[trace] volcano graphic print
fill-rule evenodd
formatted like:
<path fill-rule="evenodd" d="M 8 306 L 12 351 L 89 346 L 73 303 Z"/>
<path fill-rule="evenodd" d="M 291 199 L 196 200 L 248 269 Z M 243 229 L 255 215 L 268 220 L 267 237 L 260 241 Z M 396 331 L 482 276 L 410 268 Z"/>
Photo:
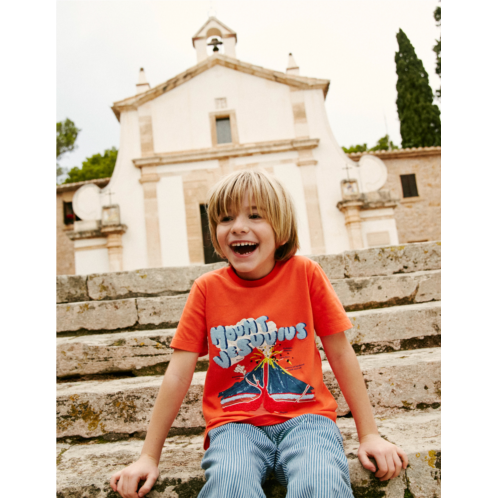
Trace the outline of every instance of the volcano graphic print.
<path fill-rule="evenodd" d="M 236 325 L 212 327 L 210 333 L 211 343 L 219 350 L 219 354 L 213 357 L 213 363 L 224 369 L 228 369 L 237 364 L 233 372 L 241 374 L 243 378 L 237 381 L 229 388 L 218 393 L 220 404 L 224 411 L 255 411 L 262 405 L 269 413 L 284 412 L 295 408 L 296 404 L 315 401 L 314 387 L 292 375 L 289 370 L 301 369 L 304 365 L 291 365 L 290 354 L 297 341 L 299 342 L 309 337 L 305 322 L 300 322 L 293 326 L 278 327 L 265 314 L 257 318 L 242 319 Z M 245 372 L 251 363 L 256 365 L 249 372 Z M 289 369 L 283 368 L 283 363 Z"/>
<path fill-rule="evenodd" d="M 224 410 L 229 411 L 241 410 L 246 411 L 255 411 L 262 405 L 269 412 L 285 412 L 294 407 L 296 403 L 311 402 L 315 400 L 314 388 L 308 384 L 292 376 L 289 372 L 279 365 L 279 361 L 285 360 L 285 358 L 277 359 L 282 352 L 276 350 L 275 346 L 267 346 L 253 351 L 253 356 L 256 362 L 254 369 L 245 374 L 244 378 L 228 389 L 219 393 L 220 402 Z"/>

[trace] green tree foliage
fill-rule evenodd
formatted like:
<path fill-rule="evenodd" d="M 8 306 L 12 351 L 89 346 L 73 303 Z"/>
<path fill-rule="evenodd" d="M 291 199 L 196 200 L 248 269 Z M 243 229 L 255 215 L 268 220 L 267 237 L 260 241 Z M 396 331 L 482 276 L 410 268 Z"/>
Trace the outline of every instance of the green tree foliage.
<path fill-rule="evenodd" d="M 68 118 L 65 119 L 67 120 L 56 123 L 56 157 L 57 161 L 66 153 L 72 151 L 77 147 L 75 143 L 78 135 L 81 130 L 76 127 L 75 123 Z M 56 171 L 57 179 L 67 171 L 66 168 L 61 167 L 57 162 L 56 165 Z"/>
<path fill-rule="evenodd" d="M 424 68 L 421 60 L 417 57 L 413 46 L 404 32 L 400 29 L 396 36 L 400 50 L 395 54 L 396 70 L 398 77 L 396 86 L 398 95 L 396 101 L 400 125 L 400 131 L 403 148 L 414 147 L 441 146 L 441 130 L 440 111 L 437 105 L 433 104 L 433 94 L 429 84 L 428 75 Z"/>
<path fill-rule="evenodd" d="M 70 170 L 67 178 L 63 183 L 71 183 L 101 178 L 107 178 L 112 175 L 116 162 L 118 151 L 115 147 L 113 147 L 104 151 L 104 156 L 99 153 L 87 158 L 82 164 L 82 168 L 75 167 Z"/>
<path fill-rule="evenodd" d="M 357 145 L 353 146 L 353 145 L 348 148 L 347 148 L 343 146 L 342 149 L 343 149 L 345 153 L 349 153 L 366 152 L 367 150 L 367 145 L 366 143 L 362 145 Z"/>
<path fill-rule="evenodd" d="M 435 70 L 437 75 L 441 78 L 441 35 L 437 41 L 436 39 L 436 45 L 432 48 L 436 55 L 436 68 Z M 441 6 L 437 6 L 434 12 L 434 18 L 436 22 L 436 26 L 441 26 Z M 436 96 L 440 101 L 441 97 L 441 86 L 436 92 Z"/>
<path fill-rule="evenodd" d="M 386 135 L 378 140 L 376 145 L 372 148 L 368 148 L 366 143 L 361 145 L 352 146 L 348 148 L 342 147 L 345 153 L 351 153 L 372 151 L 389 150 L 393 150 L 398 149 L 398 146 L 394 145 L 392 141 L 389 140 L 389 135 Z"/>
<path fill-rule="evenodd" d="M 398 146 L 394 145 L 392 141 L 389 140 L 389 136 L 387 133 L 385 136 L 380 138 L 375 146 L 369 149 L 369 151 L 393 150 L 399 149 L 398 148 Z"/>

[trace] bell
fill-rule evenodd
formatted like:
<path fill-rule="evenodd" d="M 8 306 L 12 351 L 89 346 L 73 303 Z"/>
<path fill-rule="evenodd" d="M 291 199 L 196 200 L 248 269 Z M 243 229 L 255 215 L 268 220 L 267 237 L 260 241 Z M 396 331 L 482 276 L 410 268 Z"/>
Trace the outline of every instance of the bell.
<path fill-rule="evenodd" d="M 210 46 L 214 46 L 213 51 L 214 52 L 218 52 L 219 50 L 218 45 L 220 45 L 224 43 L 216 38 L 213 38 L 211 42 L 207 44 Z"/>

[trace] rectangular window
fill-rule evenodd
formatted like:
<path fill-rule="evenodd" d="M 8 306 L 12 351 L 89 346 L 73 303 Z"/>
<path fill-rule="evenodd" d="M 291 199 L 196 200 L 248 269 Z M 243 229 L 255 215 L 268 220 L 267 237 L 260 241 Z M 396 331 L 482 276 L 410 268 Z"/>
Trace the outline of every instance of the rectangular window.
<path fill-rule="evenodd" d="M 63 202 L 63 212 L 64 224 L 66 225 L 70 225 L 74 224 L 74 221 L 80 221 L 80 218 L 74 213 L 72 205 L 72 202 Z"/>
<path fill-rule="evenodd" d="M 215 251 L 211 241 L 209 229 L 209 223 L 208 219 L 207 206 L 201 203 L 200 207 L 201 221 L 202 227 L 203 247 L 205 264 L 215 263 L 217 262 L 224 261 Z"/>
<path fill-rule="evenodd" d="M 413 197 L 418 197 L 418 193 L 416 181 L 415 174 L 410 174 L 406 175 L 400 175 L 402 185 L 403 195 L 404 198 Z"/>
<path fill-rule="evenodd" d="M 231 143 L 232 141 L 230 121 L 230 117 L 224 117 L 222 118 L 216 118 L 216 128 L 217 142 L 218 144 Z"/>

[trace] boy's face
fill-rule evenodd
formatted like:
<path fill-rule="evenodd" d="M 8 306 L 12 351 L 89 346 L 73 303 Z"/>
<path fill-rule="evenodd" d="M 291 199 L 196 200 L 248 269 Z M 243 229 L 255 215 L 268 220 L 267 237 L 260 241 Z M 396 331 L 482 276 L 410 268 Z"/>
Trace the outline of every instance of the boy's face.
<path fill-rule="evenodd" d="M 240 278 L 248 280 L 254 280 L 262 278 L 271 272 L 275 264 L 274 256 L 276 248 L 274 231 L 272 227 L 264 217 L 264 213 L 259 213 L 256 206 L 246 193 L 239 213 L 229 212 L 227 216 L 221 218 L 216 231 L 217 240 L 224 254 Z"/>

